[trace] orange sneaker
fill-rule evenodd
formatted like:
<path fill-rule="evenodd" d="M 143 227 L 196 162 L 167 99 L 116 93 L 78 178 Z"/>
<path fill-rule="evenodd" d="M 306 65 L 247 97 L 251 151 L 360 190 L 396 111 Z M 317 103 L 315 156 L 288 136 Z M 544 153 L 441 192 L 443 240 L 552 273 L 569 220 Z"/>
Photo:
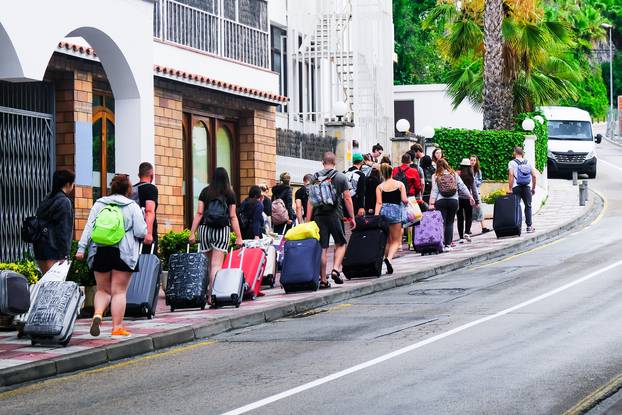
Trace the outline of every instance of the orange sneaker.
<path fill-rule="evenodd" d="M 122 327 L 118 327 L 118 328 L 112 331 L 111 336 L 116 337 L 130 337 L 131 335 L 131 333 L 126 330 Z"/>

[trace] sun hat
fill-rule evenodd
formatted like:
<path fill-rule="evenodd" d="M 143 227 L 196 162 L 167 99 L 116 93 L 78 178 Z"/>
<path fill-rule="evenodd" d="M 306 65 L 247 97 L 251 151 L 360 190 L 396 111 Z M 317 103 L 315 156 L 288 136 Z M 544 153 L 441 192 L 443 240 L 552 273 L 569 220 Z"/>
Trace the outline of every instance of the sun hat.
<path fill-rule="evenodd" d="M 470 159 L 466 158 L 465 158 L 461 161 L 460 166 L 471 166 L 471 162 Z"/>
<path fill-rule="evenodd" d="M 352 157 L 352 161 L 354 164 L 358 163 L 363 162 L 364 159 L 362 154 L 360 153 L 354 153 Z"/>

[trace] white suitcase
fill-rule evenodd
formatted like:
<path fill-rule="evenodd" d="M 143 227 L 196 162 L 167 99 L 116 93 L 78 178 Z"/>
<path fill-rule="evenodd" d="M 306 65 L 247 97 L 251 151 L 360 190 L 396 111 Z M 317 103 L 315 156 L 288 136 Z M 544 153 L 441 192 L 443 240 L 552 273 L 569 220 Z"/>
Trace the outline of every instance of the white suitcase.
<path fill-rule="evenodd" d="M 31 306 L 30 313 L 23 333 L 31 337 L 32 345 L 38 344 L 67 346 L 71 338 L 77 317 L 84 298 L 77 284 L 73 282 L 49 281 L 41 284 L 35 303 Z"/>
<path fill-rule="evenodd" d="M 231 306 L 239 307 L 243 299 L 247 286 L 245 280 L 244 274 L 241 268 L 244 257 L 244 249 L 242 249 L 242 256 L 240 260 L 240 268 L 230 268 L 233 256 L 229 254 L 229 268 L 219 270 L 215 275 L 211 295 L 211 301 L 212 307 Z"/>

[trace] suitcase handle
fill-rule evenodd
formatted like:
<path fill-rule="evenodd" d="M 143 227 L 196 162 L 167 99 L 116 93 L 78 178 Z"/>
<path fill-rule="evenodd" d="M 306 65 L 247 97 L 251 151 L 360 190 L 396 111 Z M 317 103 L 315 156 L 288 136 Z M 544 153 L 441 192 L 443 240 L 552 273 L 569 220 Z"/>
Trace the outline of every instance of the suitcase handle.
<path fill-rule="evenodd" d="M 142 241 L 139 245 L 139 254 L 142 254 L 143 248 L 144 247 Z M 155 244 L 153 242 L 151 245 L 151 250 L 150 254 L 153 255 L 154 253 Z"/>
<path fill-rule="evenodd" d="M 246 249 L 246 247 L 242 247 L 240 256 L 241 254 L 239 269 L 242 269 L 242 266 L 244 257 L 244 253 Z M 228 268 L 231 269 L 233 254 L 235 250 L 232 248 L 229 253 L 229 261 Z"/>

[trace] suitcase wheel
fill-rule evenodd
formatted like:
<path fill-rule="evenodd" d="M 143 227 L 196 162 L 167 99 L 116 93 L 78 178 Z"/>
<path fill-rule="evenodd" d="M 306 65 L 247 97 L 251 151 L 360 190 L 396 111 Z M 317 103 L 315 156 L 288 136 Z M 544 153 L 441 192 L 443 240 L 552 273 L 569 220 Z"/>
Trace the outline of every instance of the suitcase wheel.
<path fill-rule="evenodd" d="M 239 308 L 240 306 L 239 302 L 238 304 L 235 305 L 236 308 Z"/>
<path fill-rule="evenodd" d="M 200 308 L 201 310 L 205 310 L 206 306 L 205 304 L 202 304 Z"/>
<path fill-rule="evenodd" d="M 173 307 L 171 307 L 170 311 L 173 312 L 175 311 L 175 308 Z"/>
<path fill-rule="evenodd" d="M 60 343 L 62 347 L 67 347 L 67 346 L 69 343 L 71 339 L 71 334 L 65 341 Z"/>
<path fill-rule="evenodd" d="M 31 346 L 34 346 L 32 347 L 36 346 L 37 342 L 35 340 L 31 340 Z"/>

